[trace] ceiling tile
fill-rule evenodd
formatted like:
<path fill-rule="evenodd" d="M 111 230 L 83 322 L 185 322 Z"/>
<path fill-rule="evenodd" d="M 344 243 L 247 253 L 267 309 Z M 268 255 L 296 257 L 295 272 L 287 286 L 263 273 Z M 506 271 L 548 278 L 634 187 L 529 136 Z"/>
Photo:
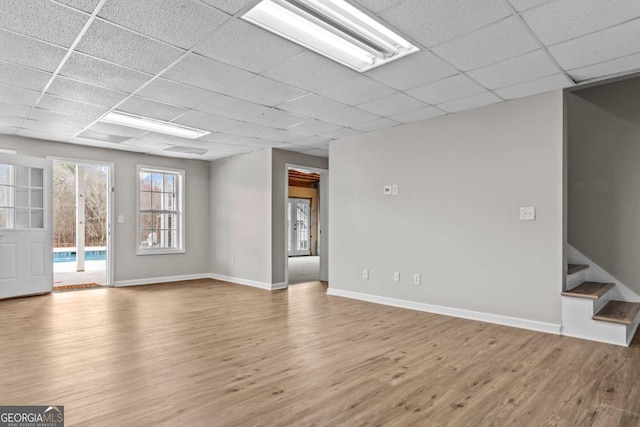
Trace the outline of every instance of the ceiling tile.
<path fill-rule="evenodd" d="M 223 92 L 251 78 L 254 74 L 239 69 L 195 54 L 190 53 L 175 65 L 162 75 L 164 78 L 188 84 L 216 92 Z"/>
<path fill-rule="evenodd" d="M 208 114 L 193 110 L 183 115 L 174 121 L 175 123 L 204 130 L 213 131 L 217 131 L 229 128 L 241 123 L 238 121 L 218 116 Z"/>
<path fill-rule="evenodd" d="M 552 0 L 509 0 L 509 1 L 514 8 L 519 12 L 535 7 L 548 2 Z"/>
<path fill-rule="evenodd" d="M 19 117 L 5 116 L 0 115 L 0 128 L 19 128 L 23 121 L 23 118 Z"/>
<path fill-rule="evenodd" d="M 355 2 L 359 4 L 367 10 L 371 12 L 376 14 L 397 4 L 403 0 L 355 0 Z"/>
<path fill-rule="evenodd" d="M 6 62 L 0 61 L 0 83 L 38 91 L 42 91 L 52 75 L 52 73 L 36 70 Z"/>
<path fill-rule="evenodd" d="M 365 132 L 369 132 L 378 130 L 392 127 L 400 124 L 400 122 L 386 118 L 381 118 L 374 121 L 353 126 L 354 129 L 360 130 Z"/>
<path fill-rule="evenodd" d="M 640 16 L 640 2 L 625 0 L 564 0 L 549 2 L 539 7 L 523 12 L 522 17 L 542 42 L 546 45 L 550 45 L 565 41 L 604 29 Z"/>
<path fill-rule="evenodd" d="M 142 149 L 144 147 L 145 151 L 149 149 L 160 150 L 173 146 L 173 144 L 159 140 L 157 137 L 158 134 L 151 133 L 140 138 L 132 138 L 121 142 L 124 144 Z"/>
<path fill-rule="evenodd" d="M 78 45 L 76 50 L 126 67 L 152 74 L 158 73 L 182 55 L 183 50 L 159 42 L 106 22 L 97 18 L 92 24 Z"/>
<path fill-rule="evenodd" d="M 60 125 L 68 126 L 81 129 L 84 128 L 93 122 L 93 119 L 79 117 L 61 114 L 39 108 L 35 108 L 30 111 L 28 117 L 31 119 L 43 122 L 47 122 Z"/>
<path fill-rule="evenodd" d="M 269 134 L 269 139 L 276 141 L 289 143 L 301 137 L 301 135 L 285 129 L 279 129 L 274 132 Z"/>
<path fill-rule="evenodd" d="M 306 51 L 274 67 L 262 74 L 265 76 L 284 83 L 309 91 L 314 92 L 322 88 L 357 75 L 355 71 L 326 58 L 311 52 Z"/>
<path fill-rule="evenodd" d="M 79 53 L 73 52 L 61 70 L 60 75 L 74 79 L 83 82 L 110 89 L 126 92 L 133 92 L 151 78 L 151 75 L 129 69 Z"/>
<path fill-rule="evenodd" d="M 332 139 L 324 137 L 316 136 L 301 136 L 293 142 L 294 145 L 306 147 L 306 149 L 317 147 L 323 147 L 328 145 Z"/>
<path fill-rule="evenodd" d="M 241 123 L 236 125 L 225 129 L 221 132 L 230 135 L 235 135 L 265 139 L 269 139 L 269 134 L 276 132 L 276 129 L 271 127 L 256 124 L 248 123 Z"/>
<path fill-rule="evenodd" d="M 16 134 L 24 137 L 43 140 L 50 141 L 65 141 L 70 137 L 66 134 L 59 134 L 55 133 L 50 130 L 39 130 L 27 129 L 24 128 L 17 130 Z"/>
<path fill-rule="evenodd" d="M 241 20 L 233 20 L 223 26 L 195 47 L 195 52 L 218 61 L 255 73 L 260 73 L 300 53 L 304 50 L 297 45 L 287 40 Z"/>
<path fill-rule="evenodd" d="M 111 108 L 124 99 L 127 95 L 126 93 L 114 91 L 109 89 L 102 88 L 62 77 L 57 77 L 48 89 L 46 93 L 82 102 Z"/>
<path fill-rule="evenodd" d="M 225 95 L 220 95 L 211 102 L 202 103 L 198 106 L 198 110 L 208 113 L 237 120 L 251 122 L 254 118 L 266 113 L 268 108 L 263 106 L 254 104 L 244 100 L 242 100 Z"/>
<path fill-rule="evenodd" d="M 541 49 L 533 52 L 495 64 L 468 72 L 467 75 L 489 89 L 494 89 L 532 80 L 556 73 L 560 70 L 547 55 Z"/>
<path fill-rule="evenodd" d="M 191 0 L 109 0 L 101 9 L 98 16 L 151 37 L 185 49 L 189 49 L 228 19 L 229 15 L 198 2 Z"/>
<path fill-rule="evenodd" d="M 198 156 L 204 154 L 208 152 L 208 150 L 200 148 L 189 147 L 181 146 L 173 146 L 175 147 L 166 148 L 165 151 L 175 152 L 187 154 L 190 154 Z"/>
<path fill-rule="evenodd" d="M 281 145 L 283 142 L 269 140 L 258 138 L 220 133 L 215 133 L 202 138 L 204 140 L 212 142 L 218 142 L 223 144 L 236 145 L 258 148 L 266 148 Z"/>
<path fill-rule="evenodd" d="M 158 120 L 169 121 L 188 111 L 187 109 L 166 104 L 135 96 L 131 96 L 125 102 L 118 106 L 118 110 L 133 114 Z"/>
<path fill-rule="evenodd" d="M 349 107 L 345 109 L 325 116 L 320 117 L 321 120 L 342 126 L 349 127 L 364 123 L 370 122 L 379 118 L 377 115 L 353 107 Z"/>
<path fill-rule="evenodd" d="M 0 134 L 5 135 L 15 134 L 18 130 L 18 128 L 14 126 L 4 126 L 0 125 Z"/>
<path fill-rule="evenodd" d="M 63 114 L 89 118 L 96 119 L 105 114 L 109 109 L 102 107 L 79 102 L 51 95 L 45 95 L 41 100 L 37 107 Z"/>
<path fill-rule="evenodd" d="M 549 76 L 536 80 L 496 90 L 495 93 L 505 99 L 514 99 L 543 93 L 572 86 L 575 85 L 567 77 L 562 74 L 558 74 Z"/>
<path fill-rule="evenodd" d="M 483 93 L 437 105 L 437 107 L 447 112 L 451 113 L 463 111 L 472 109 L 497 103 L 503 101 L 501 99 L 491 92 L 488 91 Z"/>
<path fill-rule="evenodd" d="M 406 91 L 410 95 L 423 101 L 430 104 L 437 104 L 447 102 L 452 100 L 469 96 L 483 92 L 485 89 L 463 74 L 460 74 L 420 87 Z"/>
<path fill-rule="evenodd" d="M 233 86 L 226 94 L 231 96 L 267 106 L 274 106 L 305 95 L 307 92 L 261 76 L 256 76 L 250 79 Z"/>
<path fill-rule="evenodd" d="M 390 95 L 397 91 L 376 81 L 364 75 L 359 75 L 354 77 L 321 89 L 316 93 L 352 106 L 360 104 Z"/>
<path fill-rule="evenodd" d="M 537 49 L 539 45 L 517 18 L 511 17 L 490 25 L 481 29 L 435 47 L 431 50 L 436 54 L 457 68 L 465 71 L 502 61 Z"/>
<path fill-rule="evenodd" d="M 427 106 L 423 103 L 403 93 L 396 93 L 396 94 L 382 98 L 366 103 L 359 105 L 358 108 L 382 116 L 387 116 L 396 115 L 423 108 Z"/>
<path fill-rule="evenodd" d="M 303 153 L 311 150 L 312 148 L 313 147 L 306 146 L 302 146 L 294 144 L 290 144 L 281 147 L 277 147 L 283 150 L 294 152 Z"/>
<path fill-rule="evenodd" d="M 9 86 L 0 84 L 0 102 L 4 103 L 30 106 L 34 105 L 40 96 L 40 92 L 22 88 L 18 88 L 13 86 Z"/>
<path fill-rule="evenodd" d="M 599 32 L 553 46 L 549 50 L 550 52 L 562 67 L 566 70 L 574 69 L 617 58 L 640 52 L 640 45 L 637 40 L 640 40 L 640 18 L 636 20 Z"/>
<path fill-rule="evenodd" d="M 399 90 L 405 90 L 430 83 L 458 73 L 458 70 L 432 53 L 425 51 L 420 51 L 392 62 L 366 72 L 366 75 L 389 86 Z"/>
<path fill-rule="evenodd" d="M 502 0 L 487 0 L 483 1 L 471 0 L 407 0 L 384 11 L 379 16 L 406 34 L 426 46 L 430 47 L 477 29 L 508 16 L 512 13 L 509 6 Z"/>
<path fill-rule="evenodd" d="M 278 108 L 287 111 L 309 117 L 316 117 L 338 111 L 347 107 L 346 105 L 319 95 L 311 93 L 278 106 Z"/>
<path fill-rule="evenodd" d="M 279 110 L 276 108 L 269 108 L 257 116 L 254 116 L 251 120 L 252 122 L 265 125 L 284 129 L 295 124 L 305 122 L 307 118 L 284 111 Z"/>
<path fill-rule="evenodd" d="M 349 128 L 342 128 L 337 130 L 324 133 L 318 136 L 331 139 L 338 139 L 345 138 L 363 133 L 363 132 L 355 129 Z"/>
<path fill-rule="evenodd" d="M 121 136 L 105 134 L 89 130 L 85 130 L 77 136 L 80 138 L 84 138 L 102 141 L 106 142 L 119 143 L 131 138 L 125 136 Z"/>
<path fill-rule="evenodd" d="M 30 106 L 21 105 L 15 104 L 4 103 L 0 103 L 0 115 L 4 116 L 13 117 L 24 117 L 28 114 L 30 110 Z"/>
<path fill-rule="evenodd" d="M 25 120 L 22 125 L 22 128 L 33 130 L 36 130 L 54 133 L 54 134 L 72 136 L 81 131 L 81 128 L 77 128 L 59 125 L 51 123 L 32 120 Z"/>
<path fill-rule="evenodd" d="M 58 2 L 75 8 L 87 12 L 92 13 L 100 1 L 101 0 L 55 0 Z"/>
<path fill-rule="evenodd" d="M 203 2 L 208 4 L 214 7 L 227 13 L 232 15 L 236 13 L 246 6 L 247 6 L 247 0 L 202 0 Z"/>
<path fill-rule="evenodd" d="M 410 123 L 429 119 L 441 116 L 447 114 L 440 109 L 433 107 L 427 107 L 420 110 L 413 111 L 408 113 L 401 114 L 396 116 L 393 116 L 390 118 L 401 123 Z"/>
<path fill-rule="evenodd" d="M 57 67 L 66 54 L 66 49 L 35 40 L 0 29 L 0 52 L 2 52 L 2 59 L 7 61 L 34 68 L 51 72 L 55 71 Z"/>
<path fill-rule="evenodd" d="M 73 10 L 51 1 L 23 0 L 3 0 L 0 4 L 0 27 L 41 40 L 68 48 L 73 43 L 88 19 L 88 15 Z"/>
<path fill-rule="evenodd" d="M 589 66 L 576 69 L 569 71 L 568 73 L 575 81 L 580 82 L 596 78 L 622 73 L 628 73 L 636 70 L 640 70 L 640 53 L 624 57 Z"/>
<path fill-rule="evenodd" d="M 342 126 L 334 124 L 325 122 L 318 120 L 313 119 L 293 126 L 291 126 L 288 130 L 295 133 L 309 136 L 316 135 L 327 132 L 339 129 Z"/>
<path fill-rule="evenodd" d="M 168 104 L 189 108 L 194 108 L 203 103 L 214 103 L 219 94 L 199 88 L 160 78 L 157 78 L 136 93 L 139 96 Z"/>
<path fill-rule="evenodd" d="M 123 126 L 111 123 L 97 122 L 87 130 L 103 134 L 113 135 L 131 138 L 138 138 L 148 133 L 148 131 L 125 126 Z"/>

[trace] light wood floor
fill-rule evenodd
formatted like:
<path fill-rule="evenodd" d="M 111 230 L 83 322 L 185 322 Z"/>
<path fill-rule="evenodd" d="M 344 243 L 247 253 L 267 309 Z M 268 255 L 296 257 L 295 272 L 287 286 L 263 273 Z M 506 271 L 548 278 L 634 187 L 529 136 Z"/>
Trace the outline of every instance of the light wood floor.
<path fill-rule="evenodd" d="M 548 426 L 640 426 L 640 344 L 637 339 L 630 349 L 327 296 L 319 281 L 273 292 L 208 280 L 154 286 L 78 291 L 29 298 L 0 301 L 0 404 L 64 404 L 68 426 L 250 426 L 441 426 Z"/>

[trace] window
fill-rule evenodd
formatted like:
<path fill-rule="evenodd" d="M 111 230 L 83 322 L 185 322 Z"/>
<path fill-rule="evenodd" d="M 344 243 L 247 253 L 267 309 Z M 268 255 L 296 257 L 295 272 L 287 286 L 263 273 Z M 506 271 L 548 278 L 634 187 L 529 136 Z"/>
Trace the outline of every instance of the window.
<path fill-rule="evenodd" d="M 179 253 L 184 252 L 184 229 L 183 206 L 184 170 L 180 170 L 138 166 L 138 255 L 168 253 Z"/>
<path fill-rule="evenodd" d="M 24 166 L 17 166 L 9 164 L 0 164 L 0 229 L 44 229 L 44 198 L 43 169 Z"/>

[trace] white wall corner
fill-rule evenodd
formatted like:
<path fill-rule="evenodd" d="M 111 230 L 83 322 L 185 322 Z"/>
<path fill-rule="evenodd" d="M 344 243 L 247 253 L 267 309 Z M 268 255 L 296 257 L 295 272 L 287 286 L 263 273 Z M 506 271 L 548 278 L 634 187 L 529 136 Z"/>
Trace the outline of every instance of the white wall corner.
<path fill-rule="evenodd" d="M 515 327 L 534 331 L 560 335 L 561 325 L 520 318 L 506 316 L 437 305 L 429 304 L 367 294 L 333 288 L 329 287 L 327 291 L 327 295 L 342 297 L 375 303 L 390 306 L 461 318 L 506 326 Z"/>
<path fill-rule="evenodd" d="M 266 290 L 278 290 L 287 288 L 287 282 L 282 282 L 273 284 L 246 279 L 210 273 L 206 277 L 216 280 L 237 284 L 254 287 Z"/>

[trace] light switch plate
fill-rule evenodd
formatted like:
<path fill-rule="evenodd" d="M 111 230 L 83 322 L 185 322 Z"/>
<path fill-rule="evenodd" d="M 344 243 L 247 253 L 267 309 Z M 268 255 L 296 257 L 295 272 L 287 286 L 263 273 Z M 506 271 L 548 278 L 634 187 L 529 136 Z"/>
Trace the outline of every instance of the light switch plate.
<path fill-rule="evenodd" d="M 392 195 L 396 196 L 397 194 L 398 196 L 398 184 L 393 184 L 392 187 Z"/>
<path fill-rule="evenodd" d="M 391 195 L 392 193 L 392 186 L 390 185 L 385 185 L 383 188 L 383 194 L 386 195 Z"/>
<path fill-rule="evenodd" d="M 521 207 L 520 210 L 520 220 L 530 221 L 534 221 L 535 219 L 535 207 Z"/>
<path fill-rule="evenodd" d="M 124 223 L 124 215 L 118 215 L 117 218 L 117 222 L 120 223 Z"/>

